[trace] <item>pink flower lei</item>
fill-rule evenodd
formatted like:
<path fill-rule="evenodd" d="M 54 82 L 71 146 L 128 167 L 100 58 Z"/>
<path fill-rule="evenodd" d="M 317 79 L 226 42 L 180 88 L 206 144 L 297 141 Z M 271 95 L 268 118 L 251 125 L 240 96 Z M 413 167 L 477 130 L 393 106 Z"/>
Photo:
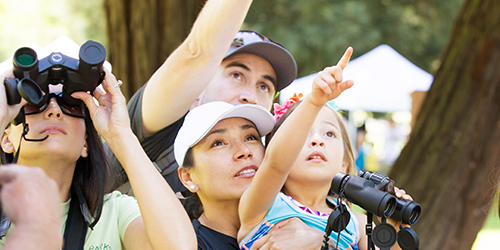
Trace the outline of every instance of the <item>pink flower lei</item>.
<path fill-rule="evenodd" d="M 274 103 L 274 117 L 275 121 L 276 121 L 283 116 L 290 107 L 295 103 L 301 100 L 303 96 L 302 92 L 298 94 L 294 93 L 295 94 L 283 103 L 283 106 L 281 106 L 277 103 Z"/>
<path fill-rule="evenodd" d="M 294 93 L 295 94 L 283 103 L 283 106 L 281 106 L 277 103 L 274 103 L 274 117 L 275 121 L 278 121 L 287 111 L 292 105 L 299 101 L 303 98 L 303 94 L 301 93 L 298 94 Z M 333 100 L 329 100 L 325 105 L 332 109 L 333 111 L 337 111 L 340 109 L 339 108 Z"/>

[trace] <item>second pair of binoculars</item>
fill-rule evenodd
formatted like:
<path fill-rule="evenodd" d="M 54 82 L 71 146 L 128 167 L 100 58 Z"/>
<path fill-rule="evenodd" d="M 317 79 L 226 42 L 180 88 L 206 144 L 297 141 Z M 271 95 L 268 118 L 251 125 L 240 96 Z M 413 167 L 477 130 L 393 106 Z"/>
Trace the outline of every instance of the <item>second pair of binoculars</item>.
<path fill-rule="evenodd" d="M 421 213 L 421 206 L 416 202 L 395 197 L 394 182 L 385 175 L 377 172 L 363 171 L 359 171 L 358 176 L 341 173 L 337 173 L 332 182 L 331 190 L 338 195 L 343 196 L 349 201 L 359 206 L 365 210 L 378 216 L 386 218 L 392 218 L 405 224 L 414 225 L 418 220 Z"/>
<path fill-rule="evenodd" d="M 106 55 L 106 51 L 103 45 L 95 41 L 89 40 L 80 47 L 79 54 L 79 59 L 72 58 L 59 52 L 55 52 L 44 58 L 39 61 L 37 54 L 32 48 L 26 47 L 19 48 L 14 54 L 13 61 L 13 68 L 14 78 L 8 78 L 4 80 L 8 104 L 11 105 L 17 104 L 21 101 L 21 97 L 28 101 L 29 105 L 37 105 L 42 101 L 45 93 L 49 93 L 49 84 L 63 84 L 63 99 L 67 104 L 76 105 L 81 101 L 71 97 L 71 94 L 78 91 L 92 91 L 101 83 L 104 78 L 104 72 L 102 68 Z"/>

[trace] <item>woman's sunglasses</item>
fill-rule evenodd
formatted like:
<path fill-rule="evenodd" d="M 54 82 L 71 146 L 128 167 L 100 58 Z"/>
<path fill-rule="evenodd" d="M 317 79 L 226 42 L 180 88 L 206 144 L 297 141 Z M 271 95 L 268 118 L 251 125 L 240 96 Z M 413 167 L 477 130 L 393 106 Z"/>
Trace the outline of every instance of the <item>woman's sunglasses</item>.
<path fill-rule="evenodd" d="M 70 116 L 81 118 L 85 118 L 85 106 L 83 101 L 76 105 L 70 105 L 65 102 L 62 97 L 62 91 L 57 93 L 50 93 L 44 96 L 44 101 L 37 105 L 30 105 L 28 104 L 24 106 L 25 115 L 37 114 L 43 112 L 48 106 L 52 97 L 54 97 L 58 105 L 63 113 Z"/>

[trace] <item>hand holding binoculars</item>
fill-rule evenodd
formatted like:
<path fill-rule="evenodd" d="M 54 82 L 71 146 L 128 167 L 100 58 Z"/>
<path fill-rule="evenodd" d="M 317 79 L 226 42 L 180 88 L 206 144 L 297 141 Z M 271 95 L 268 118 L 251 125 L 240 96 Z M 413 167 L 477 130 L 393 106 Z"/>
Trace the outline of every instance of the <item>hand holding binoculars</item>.
<path fill-rule="evenodd" d="M 74 58 L 67 56 L 59 52 L 55 52 L 40 60 L 33 49 L 26 47 L 19 48 L 14 54 L 13 61 L 13 68 L 14 78 L 8 78 L 4 80 L 8 105 L 18 104 L 23 97 L 31 105 L 38 105 L 44 98 L 44 94 L 49 93 L 49 85 L 63 84 L 63 100 L 68 104 L 75 105 L 82 101 L 71 97 L 71 94 L 78 91 L 92 91 L 101 83 L 104 78 L 104 72 L 102 68 L 106 55 L 106 51 L 103 45 L 97 42 L 89 40 L 80 47 L 78 60 Z M 23 122 L 23 118 L 17 116 L 14 122 L 16 124 Z"/>

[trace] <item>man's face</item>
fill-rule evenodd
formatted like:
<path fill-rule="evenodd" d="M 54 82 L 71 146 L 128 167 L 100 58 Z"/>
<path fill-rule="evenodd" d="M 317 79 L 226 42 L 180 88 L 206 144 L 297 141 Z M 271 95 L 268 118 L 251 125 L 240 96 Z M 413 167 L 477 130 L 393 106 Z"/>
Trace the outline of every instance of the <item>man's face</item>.
<path fill-rule="evenodd" d="M 218 71 L 209 84 L 201 94 L 194 105 L 201 105 L 208 102 L 215 101 L 222 101 L 236 105 L 241 104 L 257 104 L 270 110 L 272 105 L 273 99 L 276 92 L 276 75 L 274 70 L 270 63 L 264 59 L 253 54 L 245 53 L 240 53 L 231 56 L 223 61 Z"/>

